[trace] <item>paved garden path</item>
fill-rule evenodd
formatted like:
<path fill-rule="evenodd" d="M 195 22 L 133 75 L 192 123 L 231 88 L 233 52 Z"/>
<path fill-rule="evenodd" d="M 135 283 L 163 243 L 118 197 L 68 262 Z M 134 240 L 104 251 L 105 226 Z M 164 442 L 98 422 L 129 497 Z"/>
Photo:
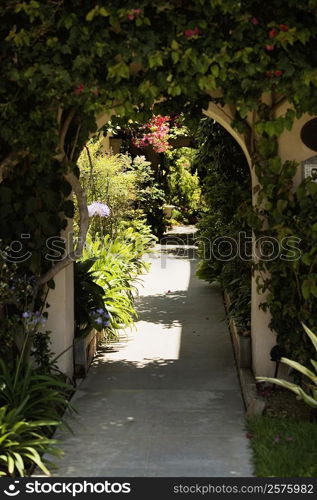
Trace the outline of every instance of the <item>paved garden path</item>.
<path fill-rule="evenodd" d="M 73 402 L 79 413 L 75 420 L 71 419 L 70 423 L 75 434 L 64 433 L 62 445 L 66 456 L 58 462 L 59 468 L 55 476 L 101 476 L 105 477 L 146 476 L 205 476 L 252 476 L 249 450 L 244 427 L 244 411 L 219 286 L 211 286 L 195 277 L 196 262 L 189 254 L 177 255 L 175 250 L 162 251 L 158 248 L 149 258 L 152 264 L 150 273 L 144 277 L 144 287 L 140 289 L 138 304 L 139 318 L 136 331 L 125 333 L 119 342 L 107 347 L 98 354 L 86 378 L 77 390 Z"/>

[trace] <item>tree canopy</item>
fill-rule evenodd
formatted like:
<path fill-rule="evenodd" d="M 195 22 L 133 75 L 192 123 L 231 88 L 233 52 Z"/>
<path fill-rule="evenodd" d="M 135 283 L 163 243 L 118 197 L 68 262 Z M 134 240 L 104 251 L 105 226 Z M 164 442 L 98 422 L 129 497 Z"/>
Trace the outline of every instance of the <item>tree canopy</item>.
<path fill-rule="evenodd" d="M 58 147 L 58 111 L 74 109 L 78 120 L 84 116 L 81 133 L 84 137 L 88 129 L 93 129 L 93 117 L 102 109 L 115 109 L 117 114 L 131 116 L 136 112 L 149 111 L 155 102 L 163 99 L 184 105 L 189 99 L 193 104 L 198 99 L 207 100 L 206 93 L 218 89 L 223 89 L 223 100 L 235 105 L 240 116 L 244 117 L 249 110 L 258 108 L 261 94 L 272 91 L 278 99 L 285 96 L 299 112 L 317 113 L 317 100 L 316 1 L 277 0 L 267 3 L 256 0 L 199 0 L 190 2 L 182 0 L 152 2 L 144 0 L 137 2 L 76 0 L 72 1 L 55 0 L 40 2 L 33 0 L 20 2 L 9 0 L 1 10 L 1 113 L 0 143 L 3 159 L 12 151 L 23 156 L 29 152 L 40 160 Z"/>

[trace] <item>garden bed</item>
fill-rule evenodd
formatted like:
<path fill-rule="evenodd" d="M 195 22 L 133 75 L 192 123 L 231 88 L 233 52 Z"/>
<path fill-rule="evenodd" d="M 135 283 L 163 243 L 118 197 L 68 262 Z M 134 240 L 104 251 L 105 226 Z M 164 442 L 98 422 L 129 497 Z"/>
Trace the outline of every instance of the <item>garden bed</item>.
<path fill-rule="evenodd" d="M 229 295 L 225 290 L 224 293 L 224 303 L 228 318 L 228 325 L 231 336 L 233 348 L 240 384 L 242 396 L 246 410 L 246 416 L 262 415 L 266 403 L 264 399 L 258 392 L 252 368 L 251 336 L 240 333 L 234 319 L 229 317 L 228 311 L 231 303 Z"/>
<path fill-rule="evenodd" d="M 234 318 L 229 316 L 228 312 L 231 304 L 230 295 L 224 290 L 224 299 L 226 310 L 228 317 L 228 323 L 234 350 L 235 357 L 238 368 L 252 368 L 252 361 L 251 338 L 249 332 L 244 332 L 239 329 Z"/>
<path fill-rule="evenodd" d="M 75 378 L 84 378 L 88 371 L 90 365 L 97 351 L 98 341 L 98 334 L 97 330 L 93 329 L 87 334 L 79 337 L 75 337 L 73 345 L 74 353 L 74 374 Z"/>
<path fill-rule="evenodd" d="M 253 460 L 256 477 L 316 477 L 317 471 L 317 452 L 316 448 L 317 436 L 317 413 L 291 392 L 279 387 L 274 388 L 270 385 L 257 384 L 258 392 L 263 398 L 265 402 L 265 408 L 263 416 L 258 416 L 247 419 L 247 434 L 253 453 Z"/>
<path fill-rule="evenodd" d="M 316 418 L 316 414 L 313 409 L 308 406 L 301 400 L 297 399 L 295 394 L 277 386 L 274 391 L 270 386 L 267 390 L 267 395 L 263 396 L 266 402 L 264 414 L 269 417 L 283 419 L 294 419 L 304 421 L 314 421 Z"/>

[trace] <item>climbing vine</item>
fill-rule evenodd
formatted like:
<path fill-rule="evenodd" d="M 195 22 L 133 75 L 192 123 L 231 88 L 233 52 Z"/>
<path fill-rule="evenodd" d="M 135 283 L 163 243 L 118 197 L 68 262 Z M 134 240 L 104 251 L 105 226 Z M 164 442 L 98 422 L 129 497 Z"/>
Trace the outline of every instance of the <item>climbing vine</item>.
<path fill-rule="evenodd" d="M 231 0 L 157 1 L 142 0 L 135 2 L 80 0 L 39 2 L 35 0 L 18 1 L 9 0 L 0 12 L 1 64 L 0 94 L 1 98 L 0 159 L 1 238 L 5 246 L 23 234 L 31 234 L 23 243 L 23 252 L 31 251 L 32 257 L 21 266 L 33 271 L 41 285 L 51 281 L 59 270 L 80 255 L 88 226 L 88 212 L 76 162 L 89 137 L 97 130 L 96 117 L 106 112 L 145 122 L 152 114 L 191 113 L 207 106 L 210 98 L 218 105 L 229 104 L 237 113 L 234 125 L 245 137 L 259 181 L 258 205 L 247 218 L 255 231 L 280 237 L 287 231 L 303 237 L 303 254 L 297 262 L 259 263 L 258 268 L 271 271 L 271 276 L 258 284 L 269 291 L 266 306 L 272 310 L 274 329 L 286 318 L 285 331 L 280 328 L 280 336 L 285 336 L 292 318 L 315 320 L 312 312 L 316 295 L 314 204 L 316 200 L 316 186 L 309 181 L 292 193 L 291 183 L 296 167 L 291 161 L 281 165 L 276 145 L 278 136 L 305 112 L 317 115 L 316 24 L 317 1 L 277 0 L 268 4 L 257 0 L 235 2 Z M 44 251 L 44 240 L 59 234 L 73 214 L 72 201 L 68 198 L 71 189 L 75 192 L 80 210 L 81 227 L 77 250 L 59 262 L 47 261 Z M 276 111 L 281 102 L 289 102 L 288 109 L 284 116 L 277 117 Z M 288 284 L 290 295 L 281 296 Z M 276 285 L 283 276 L 285 287 Z"/>

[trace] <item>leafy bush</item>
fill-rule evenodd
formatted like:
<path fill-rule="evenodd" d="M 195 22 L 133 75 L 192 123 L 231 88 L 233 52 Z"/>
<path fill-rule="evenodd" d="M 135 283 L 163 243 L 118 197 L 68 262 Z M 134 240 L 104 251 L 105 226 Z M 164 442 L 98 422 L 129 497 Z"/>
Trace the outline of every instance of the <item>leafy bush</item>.
<path fill-rule="evenodd" d="M 246 331 L 250 331 L 251 293 L 251 264 L 250 259 L 242 258 L 244 250 L 240 245 L 240 235 L 244 234 L 246 238 L 250 238 L 251 232 L 243 216 L 247 208 L 251 206 L 251 192 L 249 168 L 243 153 L 232 137 L 222 128 L 208 119 L 204 119 L 201 123 L 197 139 L 201 147 L 195 158 L 194 163 L 202 180 L 203 191 L 207 207 L 198 224 L 199 231 L 198 237 L 201 241 L 199 248 L 199 254 L 202 259 L 197 268 L 197 276 L 210 282 L 218 280 L 230 295 L 231 301 L 230 313 L 236 320 L 238 325 Z M 217 255 L 217 247 L 213 247 L 213 243 L 219 238 L 223 238 L 222 253 L 230 252 L 231 241 L 237 242 L 236 254 L 232 259 L 224 260 Z"/>
<path fill-rule="evenodd" d="M 291 196 L 287 195 L 288 201 L 281 199 L 270 202 L 275 207 L 267 214 L 269 223 L 263 234 L 274 238 L 278 241 L 282 241 L 285 237 L 289 238 L 289 245 L 290 259 L 277 259 L 262 263 L 261 268 L 265 277 L 259 284 L 260 291 L 265 293 L 265 298 L 261 306 L 264 311 L 268 310 L 272 316 L 270 326 L 277 334 L 277 342 L 284 347 L 287 356 L 296 359 L 305 366 L 315 354 L 311 344 L 307 339 L 301 323 L 305 324 L 313 331 L 317 331 L 317 224 L 316 214 L 317 192 L 317 184 L 308 178 L 303 181 Z M 293 249 L 296 250 L 294 259 Z"/>
<path fill-rule="evenodd" d="M 61 456 L 62 452 L 55 446 L 56 441 L 46 436 L 42 429 L 45 428 L 59 425 L 59 421 L 47 420 L 27 421 L 23 416 L 23 406 L 11 409 L 7 406 L 0 407 L 0 476 L 24 477 L 30 473 L 33 466 L 38 466 L 45 474 L 49 475 L 49 471 L 46 465 L 53 465 L 42 458 L 40 454 L 49 453 L 52 455 Z"/>
<path fill-rule="evenodd" d="M 110 209 L 110 215 L 107 217 L 100 217 L 96 216 L 92 218 L 90 229 L 90 233 L 94 235 L 98 233 L 102 235 L 107 234 L 111 234 L 114 238 L 117 232 L 119 223 L 126 218 L 131 218 L 135 215 L 133 205 L 136 199 L 136 176 L 131 168 L 131 158 L 126 155 L 109 155 L 104 152 L 102 142 L 96 139 L 91 139 L 79 158 L 78 163 L 81 173 L 82 183 L 86 191 L 88 204 L 98 201 L 107 205 Z"/>
<path fill-rule="evenodd" d="M 49 452 L 51 454 L 60 455 L 61 451 L 55 447 L 56 441 L 50 437 L 54 429 L 62 424 L 61 417 L 66 407 L 71 408 L 68 402 L 68 397 L 72 388 L 68 384 L 64 383 L 58 375 L 40 373 L 29 363 L 24 363 L 23 349 L 12 367 L 3 360 L 0 361 L 0 475 L 21 476 L 27 475 L 33 466 L 38 466 L 44 473 L 50 474 L 40 454 Z"/>
<path fill-rule="evenodd" d="M 308 394 L 300 385 L 292 383 L 288 381 L 275 378 L 263 377 L 257 377 L 257 380 L 269 382 L 279 385 L 293 392 L 308 405 L 313 408 L 317 408 L 317 360 L 311 359 L 311 363 L 314 369 L 314 372 L 301 364 L 295 361 L 282 357 L 280 362 L 282 362 L 298 372 L 312 383 L 307 384 L 309 392 Z M 303 325 L 305 331 L 312 343 L 316 354 L 317 354 L 317 337 L 310 329 Z"/>
<path fill-rule="evenodd" d="M 64 383 L 58 375 L 46 375 L 38 373 L 34 367 L 30 364 L 22 363 L 22 358 L 20 355 L 12 368 L 7 365 L 4 360 L 0 360 L 0 385 L 1 389 L 0 396 L 0 405 L 7 405 L 10 409 L 19 408 L 22 416 L 27 419 L 37 421 L 35 420 L 47 419 L 60 420 L 61 414 L 66 407 L 69 406 L 67 397 L 72 389 L 70 385 Z"/>
<path fill-rule="evenodd" d="M 146 218 L 149 225 L 155 225 L 155 220 L 157 209 L 161 212 L 160 208 L 165 200 L 164 193 L 155 182 L 150 162 L 146 161 L 145 156 L 137 156 L 132 160 L 131 156 L 127 154 L 110 155 L 105 153 L 101 141 L 97 139 L 91 139 L 82 153 L 78 161 L 81 172 L 81 178 L 87 194 L 87 201 L 89 205 L 96 202 L 104 203 L 110 210 L 110 214 L 104 217 L 94 216 L 91 221 L 90 232 L 91 236 L 110 234 L 113 238 L 117 235 L 121 222 L 126 220 L 130 221 Z"/>
<path fill-rule="evenodd" d="M 94 241 L 90 236 L 88 237 L 85 251 L 84 252 L 84 259 L 95 259 L 92 270 L 96 278 L 96 283 L 101 286 L 104 292 L 103 299 L 109 315 L 109 325 L 106 329 L 107 335 L 115 335 L 118 329 L 133 325 L 134 320 L 137 314 L 134 305 L 134 298 L 137 293 L 136 284 L 138 280 L 138 275 L 144 271 L 148 270 L 148 264 L 143 261 L 142 256 L 149 249 L 153 242 L 153 237 L 150 233 L 148 228 L 140 221 L 136 221 L 136 226 L 143 231 L 139 232 L 131 227 L 123 228 L 127 224 L 123 223 L 116 238 L 112 239 L 107 235 Z"/>
<path fill-rule="evenodd" d="M 146 160 L 145 156 L 135 156 L 131 165 L 136 177 L 136 198 L 134 206 L 137 211 L 136 214 L 141 213 L 146 217 L 146 223 L 150 226 L 152 233 L 159 237 L 164 233 L 166 228 L 163 216 L 162 207 L 166 199 L 165 192 L 163 188 L 162 182 L 155 178 L 155 175 L 152 169 L 151 162 L 147 161 Z"/>
<path fill-rule="evenodd" d="M 16 264 L 6 261 L 0 251 L 0 350 L 2 355 L 10 362 L 18 353 L 20 348 L 23 343 L 25 332 L 22 316 L 34 303 L 35 297 L 35 278 L 31 275 L 21 274 L 20 270 Z"/>
<path fill-rule="evenodd" d="M 107 313 L 103 296 L 104 292 L 103 288 L 95 282 L 95 276 L 91 269 L 94 265 L 96 259 L 88 259 L 83 261 L 75 262 L 74 269 L 74 279 L 75 317 L 76 327 L 75 332 L 75 336 L 79 336 L 89 332 L 93 327 L 99 331 L 100 331 L 108 325 L 108 313 Z"/>
<path fill-rule="evenodd" d="M 176 220 L 185 222 L 195 222 L 195 216 L 199 210 L 203 210 L 204 206 L 204 202 L 200 185 L 200 180 L 196 171 L 192 173 L 192 166 L 196 151 L 192 148 L 184 147 L 166 152 L 166 156 L 168 161 L 168 202 L 177 206 L 180 211 Z"/>

